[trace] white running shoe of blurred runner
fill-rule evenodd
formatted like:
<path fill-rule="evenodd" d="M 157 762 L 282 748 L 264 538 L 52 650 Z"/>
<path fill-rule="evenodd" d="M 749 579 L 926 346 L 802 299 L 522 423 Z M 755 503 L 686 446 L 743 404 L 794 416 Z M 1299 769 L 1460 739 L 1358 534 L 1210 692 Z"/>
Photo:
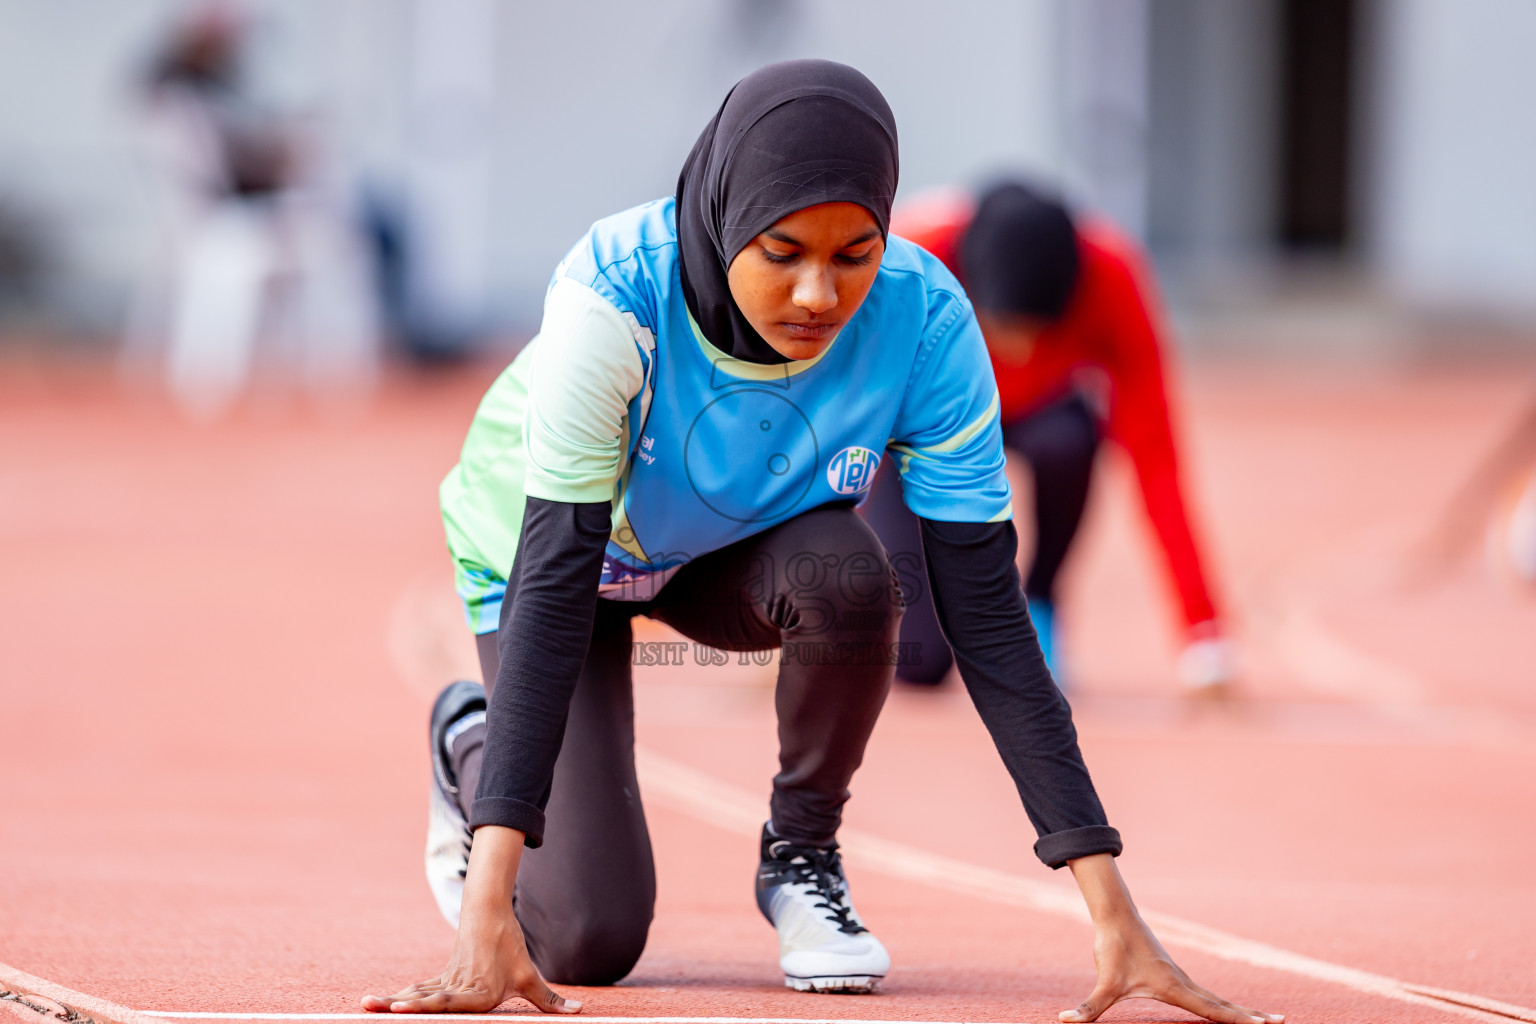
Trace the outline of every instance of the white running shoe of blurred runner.
<path fill-rule="evenodd" d="M 862 923 L 849 898 L 848 887 L 837 850 L 796 846 L 776 836 L 765 825 L 761 842 L 761 861 L 756 878 L 756 897 L 760 910 L 777 931 L 786 986 L 797 990 L 830 993 L 873 993 L 890 968 L 890 957 L 883 945 Z"/>
<path fill-rule="evenodd" d="M 433 770 L 425 858 L 425 869 L 429 887 L 443 917 L 456 929 L 459 921 L 464 883 L 472 839 L 472 833 L 460 807 L 458 786 L 452 770 L 451 752 L 454 739 L 468 728 L 485 720 L 486 697 L 483 687 L 477 683 L 459 680 L 444 689 L 434 704 L 429 731 Z"/>
<path fill-rule="evenodd" d="M 1237 676 L 1237 657 L 1232 641 L 1220 636 L 1209 636 L 1189 642 L 1178 658 L 1176 672 L 1187 696 L 1214 698 L 1231 696 L 1231 688 Z"/>

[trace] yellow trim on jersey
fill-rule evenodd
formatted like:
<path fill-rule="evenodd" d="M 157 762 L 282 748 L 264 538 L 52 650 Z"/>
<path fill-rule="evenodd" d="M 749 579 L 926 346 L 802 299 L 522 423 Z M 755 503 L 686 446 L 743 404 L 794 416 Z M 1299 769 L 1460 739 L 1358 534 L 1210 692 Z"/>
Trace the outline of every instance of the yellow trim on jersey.
<path fill-rule="evenodd" d="M 897 470 L 903 475 L 907 474 L 911 461 L 915 458 L 924 459 L 927 457 L 908 446 L 894 443 L 887 443 L 888 450 L 901 453 L 901 458 Z"/>
<path fill-rule="evenodd" d="M 993 416 L 997 414 L 999 407 L 999 396 L 995 390 L 989 404 L 981 415 L 950 438 L 938 444 L 923 449 L 924 453 L 942 454 L 954 451 L 985 429 Z"/>
<path fill-rule="evenodd" d="M 902 453 L 902 459 L 898 467 L 900 473 L 905 474 L 913 458 L 928 460 L 935 454 L 945 454 L 955 451 L 986 428 L 999 407 L 999 396 L 995 390 L 991 400 L 983 413 L 951 437 L 937 444 L 919 449 L 903 444 L 888 442 L 887 449 Z"/>

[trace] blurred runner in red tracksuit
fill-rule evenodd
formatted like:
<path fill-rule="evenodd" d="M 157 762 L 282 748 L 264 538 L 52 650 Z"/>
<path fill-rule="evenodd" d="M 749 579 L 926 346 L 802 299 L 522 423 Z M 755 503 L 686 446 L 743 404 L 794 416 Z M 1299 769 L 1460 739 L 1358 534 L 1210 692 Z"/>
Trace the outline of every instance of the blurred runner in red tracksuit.
<path fill-rule="evenodd" d="M 1103 220 L 1075 221 L 1060 202 L 1026 185 L 1009 182 L 988 189 L 978 197 L 955 189 L 929 194 L 896 209 L 891 229 L 940 257 L 966 287 L 986 339 L 998 385 L 1005 445 L 1030 463 L 1035 483 L 1036 546 L 1024 587 L 1047 659 L 1060 680 L 1055 624 L 1056 578 L 1082 519 L 1099 440 L 1106 435 L 1129 452 L 1180 608 L 1186 635 L 1179 676 L 1194 693 L 1215 693 L 1231 680 L 1232 662 L 1182 492 L 1165 375 L 1165 337 L 1149 272 L 1135 243 Z M 907 560 L 903 579 L 913 595 L 902 625 L 902 641 L 922 644 L 920 663 L 900 666 L 897 675 L 910 682 L 937 683 L 953 664 L 927 595 L 917 523 L 901 504 L 898 474 L 886 466 L 863 510 L 893 557 Z"/>

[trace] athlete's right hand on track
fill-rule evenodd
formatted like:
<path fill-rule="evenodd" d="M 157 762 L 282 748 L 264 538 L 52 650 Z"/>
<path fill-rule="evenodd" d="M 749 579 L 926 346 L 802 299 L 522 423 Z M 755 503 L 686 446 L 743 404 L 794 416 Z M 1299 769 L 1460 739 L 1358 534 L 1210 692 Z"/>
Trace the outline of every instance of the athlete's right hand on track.
<path fill-rule="evenodd" d="M 1091 994 L 1078 1007 L 1058 1014 L 1063 1024 L 1090 1024 L 1118 1001 L 1135 998 L 1151 998 L 1194 1013 L 1218 1024 L 1284 1024 L 1284 1016 L 1254 1010 L 1230 1002 L 1194 982 L 1171 958 L 1138 913 L 1111 855 L 1104 853 L 1067 861 L 1087 903 L 1095 930 L 1094 957 L 1099 976 Z"/>
<path fill-rule="evenodd" d="M 459 928 L 450 960 L 440 976 L 418 983 L 389 997 L 367 996 L 361 1002 L 367 1011 L 404 1013 L 489 1012 L 510 997 L 522 997 L 544 1013 L 579 1013 L 582 1002 L 560 996 L 548 987 L 529 956 L 520 927 L 512 911 L 511 897 L 525 836 L 514 829 L 486 825 L 476 831 L 466 876 Z"/>

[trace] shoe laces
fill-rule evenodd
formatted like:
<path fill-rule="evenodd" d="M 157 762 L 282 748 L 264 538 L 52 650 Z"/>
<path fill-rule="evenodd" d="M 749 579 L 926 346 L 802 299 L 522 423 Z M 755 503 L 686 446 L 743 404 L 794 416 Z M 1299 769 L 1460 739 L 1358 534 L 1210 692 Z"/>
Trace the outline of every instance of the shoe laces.
<path fill-rule="evenodd" d="M 778 858 L 787 862 L 793 875 L 793 884 L 809 885 L 813 894 L 819 899 L 812 906 L 826 911 L 826 916 L 835 922 L 839 931 L 851 935 L 867 932 L 867 928 L 851 917 L 852 908 L 847 901 L 847 884 L 841 868 L 840 854 L 835 850 L 800 847 L 784 844 Z"/>

